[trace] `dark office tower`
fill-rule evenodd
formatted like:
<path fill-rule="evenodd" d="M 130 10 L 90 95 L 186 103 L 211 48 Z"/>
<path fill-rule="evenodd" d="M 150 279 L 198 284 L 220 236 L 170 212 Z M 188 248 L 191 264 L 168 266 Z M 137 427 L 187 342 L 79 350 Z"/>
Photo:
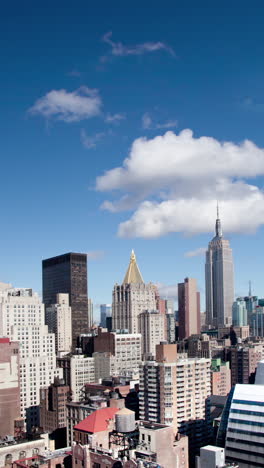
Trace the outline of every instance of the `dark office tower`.
<path fill-rule="evenodd" d="M 70 305 L 72 309 L 72 345 L 74 349 L 77 345 L 77 337 L 81 334 L 88 332 L 88 306 L 87 283 L 87 255 L 78 253 L 69 253 L 48 259 L 42 261 L 43 295 L 43 302 L 47 305 L 56 304 L 56 295 L 59 293 L 69 293 Z"/>

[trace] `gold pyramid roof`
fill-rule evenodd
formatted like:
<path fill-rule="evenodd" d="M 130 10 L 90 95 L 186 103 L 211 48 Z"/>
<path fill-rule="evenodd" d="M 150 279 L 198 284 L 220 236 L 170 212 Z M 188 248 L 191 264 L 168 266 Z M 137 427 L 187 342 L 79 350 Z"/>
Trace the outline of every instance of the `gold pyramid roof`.
<path fill-rule="evenodd" d="M 144 283 L 143 279 L 136 261 L 136 257 L 134 251 L 135 250 L 132 250 L 130 258 L 130 262 L 125 276 L 122 284 L 139 283 Z"/>

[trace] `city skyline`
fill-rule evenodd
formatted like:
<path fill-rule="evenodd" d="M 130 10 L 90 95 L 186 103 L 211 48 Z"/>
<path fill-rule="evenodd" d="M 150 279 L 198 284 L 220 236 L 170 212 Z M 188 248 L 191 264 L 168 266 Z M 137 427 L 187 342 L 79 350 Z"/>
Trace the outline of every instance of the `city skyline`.
<path fill-rule="evenodd" d="M 91 13 L 86 2 L 79 0 L 74 7 L 70 1 L 64 2 L 62 15 L 60 6 L 47 1 L 44 7 L 29 1 L 24 8 L 16 1 L 16 15 L 10 5 L 3 5 L 0 36 L 3 42 L 3 70 L 0 92 L 2 125 L 2 180 L 0 191 L 3 200 L 1 226 L 0 261 L 0 280 L 21 287 L 30 287 L 41 293 L 41 260 L 72 251 L 89 252 L 89 295 L 96 304 L 111 302 L 112 284 L 121 282 L 128 252 L 135 248 L 145 281 L 161 284 L 164 298 L 176 293 L 178 282 L 189 276 L 197 279 L 204 310 L 204 250 L 213 231 L 215 215 L 215 199 L 219 200 L 226 237 L 232 244 L 236 274 L 235 296 L 247 295 L 248 281 L 252 280 L 254 294 L 262 296 L 261 270 L 254 260 L 262 248 L 264 215 L 262 114 L 263 110 L 262 76 L 264 67 L 260 59 L 264 35 L 261 20 L 264 7 L 252 8 L 240 1 L 238 15 L 236 4 L 218 6 L 192 2 L 186 6 L 169 1 L 147 9 L 138 2 L 121 6 L 104 4 L 104 15 L 96 4 Z"/>

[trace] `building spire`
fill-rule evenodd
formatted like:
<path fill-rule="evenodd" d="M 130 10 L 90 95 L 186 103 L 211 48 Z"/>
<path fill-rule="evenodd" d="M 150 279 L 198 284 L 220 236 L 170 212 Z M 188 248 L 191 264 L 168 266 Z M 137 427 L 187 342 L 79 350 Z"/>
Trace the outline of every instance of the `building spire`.
<path fill-rule="evenodd" d="M 139 283 L 144 283 L 143 279 L 136 261 L 136 256 L 134 252 L 134 250 L 131 251 L 130 261 L 125 277 L 122 284 Z"/>
<path fill-rule="evenodd" d="M 221 222 L 219 214 L 219 204 L 217 200 L 217 217 L 215 227 L 216 236 L 218 237 L 222 237 L 222 231 Z"/>

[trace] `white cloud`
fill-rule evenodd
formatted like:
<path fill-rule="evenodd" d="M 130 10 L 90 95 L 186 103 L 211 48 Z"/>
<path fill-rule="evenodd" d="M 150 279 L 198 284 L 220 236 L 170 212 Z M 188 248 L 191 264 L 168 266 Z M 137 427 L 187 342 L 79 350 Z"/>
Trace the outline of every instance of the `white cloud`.
<path fill-rule="evenodd" d="M 193 257 L 197 256 L 204 255 L 207 249 L 206 247 L 201 247 L 191 251 L 187 251 L 184 255 L 186 257 Z"/>
<path fill-rule="evenodd" d="M 142 128 L 145 129 L 166 129 L 170 128 L 177 127 L 178 123 L 178 121 L 176 120 L 169 120 L 163 123 L 154 123 L 152 118 L 149 113 L 145 113 L 142 117 Z"/>
<path fill-rule="evenodd" d="M 105 256 L 105 252 L 100 250 L 96 250 L 98 251 L 91 251 L 87 252 L 87 259 L 90 260 L 99 260 L 101 259 Z"/>
<path fill-rule="evenodd" d="M 81 131 L 81 141 L 84 147 L 88 149 L 96 148 L 98 141 L 99 141 L 106 135 L 105 132 L 96 133 L 96 134 L 92 136 L 88 136 L 85 130 L 83 128 Z"/>
<path fill-rule="evenodd" d="M 37 100 L 33 106 L 29 109 L 29 113 L 36 115 L 41 115 L 47 118 L 52 118 L 69 123 L 70 122 L 79 121 L 99 115 L 101 110 L 102 102 L 97 90 L 83 86 L 73 92 L 69 92 L 64 89 L 50 91 L 44 96 Z"/>
<path fill-rule="evenodd" d="M 126 118 L 125 114 L 119 113 L 115 113 L 117 114 L 107 114 L 105 118 L 105 122 L 110 124 L 113 123 L 117 123 L 121 121 L 121 120 L 125 120 Z"/>
<path fill-rule="evenodd" d="M 145 129 L 150 129 L 152 126 L 152 119 L 148 113 L 145 113 L 142 117 L 142 128 Z"/>
<path fill-rule="evenodd" d="M 148 53 L 157 52 L 155 51 L 163 50 L 169 53 L 170 55 L 175 56 L 175 52 L 171 47 L 164 43 L 159 41 L 157 42 L 147 42 L 139 44 L 132 46 L 127 46 L 120 42 L 115 42 L 111 39 L 112 37 L 112 32 L 110 31 L 103 36 L 102 40 L 106 43 L 111 47 L 111 55 L 118 56 L 141 55 Z M 103 61 L 105 61 L 106 57 L 103 57 Z"/>
<path fill-rule="evenodd" d="M 178 285 L 176 284 L 171 285 L 167 285 L 163 283 L 156 283 L 156 285 L 158 289 L 160 297 L 164 299 L 172 299 L 176 300 L 178 296 Z"/>
<path fill-rule="evenodd" d="M 156 128 L 159 129 L 164 129 L 173 128 L 178 126 L 178 121 L 176 120 L 169 120 L 163 123 L 160 123 L 156 124 Z"/>
<path fill-rule="evenodd" d="M 101 191 L 110 191 L 117 190 L 123 192 L 121 199 L 105 203 L 104 208 L 116 211 L 123 209 L 136 209 L 131 217 L 119 225 L 118 234 L 124 237 L 156 237 L 173 232 L 181 232 L 189 235 L 212 231 L 215 217 L 216 199 L 220 200 L 221 217 L 223 221 L 224 232 L 254 232 L 264 221 L 264 193 L 259 187 L 248 183 L 248 179 L 264 175 L 264 150 L 247 140 L 239 144 L 231 142 L 222 142 L 210 137 L 195 138 L 190 130 L 185 130 L 177 134 L 170 132 L 152 139 L 140 138 L 134 141 L 129 156 L 124 161 L 122 167 L 116 167 L 97 178 L 97 189 Z"/>

